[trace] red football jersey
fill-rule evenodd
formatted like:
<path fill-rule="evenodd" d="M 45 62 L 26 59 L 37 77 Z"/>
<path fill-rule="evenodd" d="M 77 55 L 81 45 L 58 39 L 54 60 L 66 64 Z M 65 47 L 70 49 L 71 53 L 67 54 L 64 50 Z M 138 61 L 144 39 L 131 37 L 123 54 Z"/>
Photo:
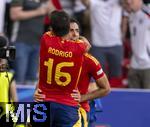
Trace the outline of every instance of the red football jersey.
<path fill-rule="evenodd" d="M 52 101 L 72 106 L 76 106 L 78 104 L 71 96 L 72 90 L 76 88 L 78 84 L 79 79 L 82 68 L 83 55 L 85 52 L 87 46 L 85 43 L 81 42 L 75 43 L 65 40 L 63 40 L 59 37 L 54 36 L 51 32 L 46 32 L 48 33 L 44 34 L 41 40 L 40 59 L 40 68 L 39 83 L 39 87 L 43 92 L 46 96 L 45 102 L 46 101 Z"/>
<path fill-rule="evenodd" d="M 85 94 L 88 93 L 88 89 L 91 77 L 92 77 L 96 80 L 102 77 L 103 77 L 104 73 L 99 62 L 98 62 L 96 58 L 91 55 L 86 53 L 84 56 L 83 65 L 82 67 L 81 78 L 79 81 L 78 88 L 81 94 Z M 80 103 L 82 108 L 84 108 L 88 113 L 90 109 L 90 107 L 88 101 Z"/>

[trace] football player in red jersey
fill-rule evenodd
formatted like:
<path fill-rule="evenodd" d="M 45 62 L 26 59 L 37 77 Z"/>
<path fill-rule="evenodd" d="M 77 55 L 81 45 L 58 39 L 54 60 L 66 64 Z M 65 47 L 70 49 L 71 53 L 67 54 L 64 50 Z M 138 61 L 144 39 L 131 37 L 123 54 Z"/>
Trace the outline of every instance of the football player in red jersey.
<path fill-rule="evenodd" d="M 92 100 L 96 98 L 100 98 L 107 95 L 110 91 L 110 86 L 107 78 L 103 71 L 99 62 L 91 55 L 87 53 L 84 56 L 84 58 L 82 68 L 81 76 L 78 87 L 78 90 L 74 90 L 72 96 L 77 101 L 79 101 L 81 106 L 80 111 L 82 115 L 82 125 L 83 127 L 87 127 L 88 125 L 88 119 L 89 119 L 87 114 L 88 114 L 90 110 L 90 106 L 89 105 L 88 100 Z M 79 24 L 76 20 L 72 19 L 70 25 L 70 32 L 69 32 L 71 39 L 76 40 L 80 39 L 82 37 L 79 37 Z M 96 83 L 90 83 L 91 77 L 92 77 L 95 79 Z M 93 89 L 88 89 L 88 88 L 92 88 Z M 97 87 L 97 88 L 94 87 L 98 86 Z M 91 123 L 89 126 L 90 127 Z M 90 91 L 92 92 L 89 92 Z"/>
<path fill-rule="evenodd" d="M 81 77 L 78 86 L 78 90 L 73 90 L 73 92 L 72 96 L 77 102 L 81 102 L 81 107 L 84 109 L 80 109 L 84 117 L 83 125 L 81 126 L 87 126 L 87 117 L 86 113 L 89 112 L 90 108 L 88 102 L 86 101 L 90 100 L 104 96 L 108 94 L 110 90 L 109 82 L 108 82 L 107 78 L 102 70 L 101 66 L 97 60 L 92 56 L 88 54 L 85 54 L 84 57 L 82 68 Z M 71 38 L 69 39 L 74 40 L 79 40 L 79 25 L 77 21 L 73 19 L 70 23 L 70 30 L 69 34 Z M 88 93 L 88 89 L 91 77 L 92 77 L 96 80 L 98 88 L 90 93 Z M 38 101 L 44 101 L 42 100 L 46 97 L 45 96 L 40 89 L 37 89 L 35 93 L 35 100 Z M 81 96 L 80 94 L 81 92 Z"/>
<path fill-rule="evenodd" d="M 53 11 L 50 18 L 51 19 L 51 23 L 52 31 L 48 32 L 43 35 L 41 40 L 40 59 L 39 83 L 39 87 L 42 91 L 45 96 L 44 102 L 45 101 L 46 101 L 50 103 L 50 115 L 51 119 L 50 124 L 51 127 L 57 127 L 61 125 L 61 127 L 68 127 L 77 126 L 80 122 L 79 118 L 78 107 L 78 102 L 72 98 L 71 94 L 73 90 L 73 89 L 77 89 L 77 87 L 81 72 L 82 68 L 83 55 L 87 50 L 88 47 L 87 44 L 80 40 L 74 42 L 67 39 L 69 39 L 68 32 L 69 34 L 70 23 L 70 19 L 68 15 L 63 11 Z"/>

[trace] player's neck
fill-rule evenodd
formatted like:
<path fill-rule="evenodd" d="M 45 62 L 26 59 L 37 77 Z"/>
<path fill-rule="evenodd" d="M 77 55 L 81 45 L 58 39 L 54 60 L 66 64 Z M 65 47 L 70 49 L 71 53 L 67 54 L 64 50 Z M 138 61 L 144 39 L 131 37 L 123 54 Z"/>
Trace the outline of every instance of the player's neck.
<path fill-rule="evenodd" d="M 64 40 L 68 40 L 69 38 L 69 36 L 67 35 L 60 37 Z"/>

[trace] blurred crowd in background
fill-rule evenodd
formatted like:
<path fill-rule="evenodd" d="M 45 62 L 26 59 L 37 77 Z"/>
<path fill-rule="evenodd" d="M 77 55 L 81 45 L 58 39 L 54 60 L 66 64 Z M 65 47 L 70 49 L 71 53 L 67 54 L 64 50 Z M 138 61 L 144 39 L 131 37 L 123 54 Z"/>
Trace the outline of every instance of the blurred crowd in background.
<path fill-rule="evenodd" d="M 53 10 L 65 10 L 71 17 L 75 17 L 79 21 L 81 30 L 81 35 L 85 36 L 90 42 L 92 46 L 90 53 L 92 53 L 100 62 L 110 81 L 111 87 L 120 88 L 150 88 L 150 15 L 146 12 L 150 12 L 150 0 L 144 0 L 142 4 L 142 8 L 135 12 L 129 11 L 127 6 L 125 11 L 124 9 L 121 0 L 0 0 L 0 35 L 3 35 L 7 37 L 10 45 L 15 45 L 16 49 L 16 59 L 10 62 L 10 67 L 15 73 L 15 79 L 18 84 L 34 84 L 38 79 L 38 66 L 39 58 L 40 38 L 43 33 L 49 30 L 50 20 L 48 16 Z"/>

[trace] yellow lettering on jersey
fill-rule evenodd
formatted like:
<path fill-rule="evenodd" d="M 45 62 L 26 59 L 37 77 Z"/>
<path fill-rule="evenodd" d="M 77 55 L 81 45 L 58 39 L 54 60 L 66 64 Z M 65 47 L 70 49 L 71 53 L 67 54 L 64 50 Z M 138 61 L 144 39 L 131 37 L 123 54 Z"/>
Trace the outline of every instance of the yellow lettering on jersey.
<path fill-rule="evenodd" d="M 44 65 L 48 67 L 47 72 L 47 83 L 50 84 L 51 84 L 52 80 L 52 74 L 53 62 L 54 60 L 53 59 L 49 59 L 49 60 L 44 62 Z"/>
<path fill-rule="evenodd" d="M 48 53 L 58 56 L 62 57 L 66 57 L 66 58 L 70 57 L 70 59 L 73 55 L 73 53 L 71 52 L 65 52 L 61 50 L 56 49 L 51 47 L 48 48 Z"/>
<path fill-rule="evenodd" d="M 62 62 L 57 64 L 54 72 L 55 72 L 54 75 L 56 83 L 60 86 L 67 86 L 71 81 L 71 75 L 67 72 L 63 72 L 60 70 L 64 67 L 73 67 L 74 65 L 74 63 L 72 62 Z M 47 84 L 52 84 L 52 74 L 53 74 L 52 72 L 54 60 L 50 58 L 49 57 L 48 61 L 45 61 L 44 63 L 45 67 L 46 65 L 48 69 L 47 70 Z M 61 81 L 61 77 L 64 77 L 65 79 L 65 81 Z"/>
<path fill-rule="evenodd" d="M 73 67 L 74 65 L 74 63 L 72 62 L 62 62 L 58 64 L 57 63 L 56 69 L 55 80 L 57 84 L 61 86 L 65 86 L 68 85 L 71 81 L 71 75 L 69 73 L 65 72 L 61 72 L 61 69 L 64 67 Z M 66 79 L 63 83 L 60 79 L 61 77 L 65 77 Z"/>

